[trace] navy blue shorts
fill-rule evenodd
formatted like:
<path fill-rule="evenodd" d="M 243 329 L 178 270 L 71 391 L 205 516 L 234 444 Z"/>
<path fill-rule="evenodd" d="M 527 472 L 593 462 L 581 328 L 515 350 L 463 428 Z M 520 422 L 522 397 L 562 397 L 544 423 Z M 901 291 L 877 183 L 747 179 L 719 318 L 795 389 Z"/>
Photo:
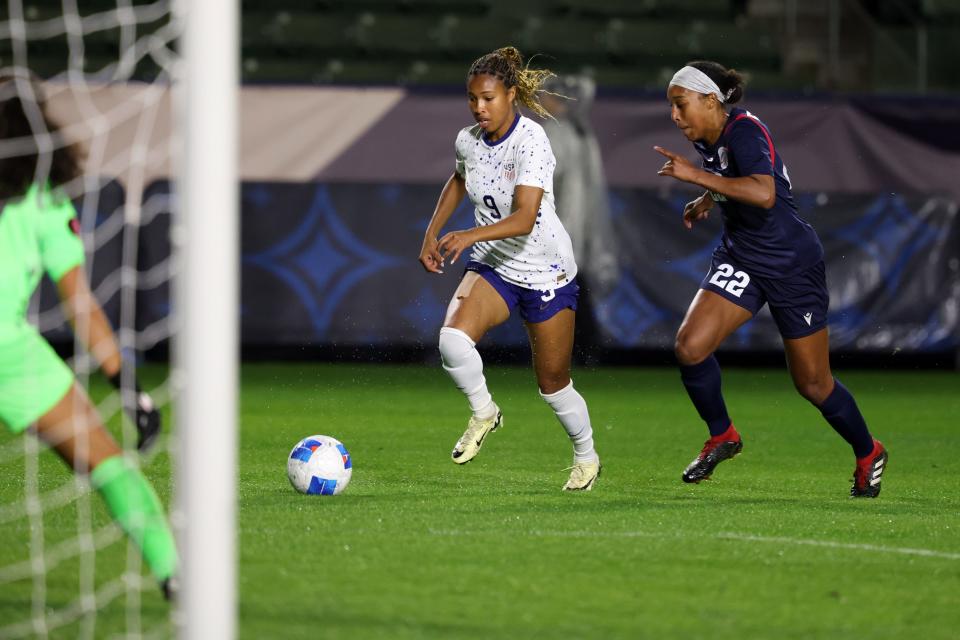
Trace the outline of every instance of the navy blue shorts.
<path fill-rule="evenodd" d="M 755 315 L 767 303 L 782 337 L 788 339 L 800 338 L 813 334 L 827 326 L 829 299 L 825 275 L 825 266 L 822 260 L 801 273 L 794 276 L 779 279 L 756 277 L 743 270 L 722 246 L 715 250 L 710 269 L 701 284 L 701 288 L 717 294 Z"/>
<path fill-rule="evenodd" d="M 538 323 L 548 320 L 567 307 L 576 311 L 579 292 L 579 287 L 575 278 L 564 286 L 550 291 L 543 291 L 525 288 L 504 281 L 491 266 L 474 261 L 469 261 L 464 270 L 477 273 L 493 286 L 506 303 L 511 314 L 519 307 L 521 317 L 528 323 Z"/>

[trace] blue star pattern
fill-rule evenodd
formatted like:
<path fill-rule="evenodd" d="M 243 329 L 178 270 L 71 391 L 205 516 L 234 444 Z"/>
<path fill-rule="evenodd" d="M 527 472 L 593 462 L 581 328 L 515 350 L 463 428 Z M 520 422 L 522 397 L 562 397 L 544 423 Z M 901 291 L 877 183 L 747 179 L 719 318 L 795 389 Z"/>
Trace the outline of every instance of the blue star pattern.
<path fill-rule="evenodd" d="M 930 246 L 938 238 L 938 230 L 929 226 L 908 207 L 902 196 L 885 194 L 877 197 L 864 214 L 849 224 L 831 231 L 828 236 L 839 238 L 857 246 L 876 262 L 876 272 L 883 275 L 883 286 L 888 292 L 895 291 L 900 284 L 905 270 L 913 257 Z"/>
<path fill-rule="evenodd" d="M 718 235 L 714 239 L 693 253 L 681 258 L 665 261 L 663 264 L 663 269 L 677 273 L 699 284 L 705 276 L 710 265 L 711 256 L 718 245 L 721 237 Z"/>
<path fill-rule="evenodd" d="M 426 274 L 416 257 L 440 185 L 286 184 L 252 183 L 242 186 L 242 340 L 258 344 L 418 345 L 434 349 L 447 305 L 462 275 L 462 263 L 447 266 L 443 275 Z M 895 194 L 849 195 L 800 193 L 795 197 L 806 218 L 814 224 L 824 244 L 831 304 L 828 318 L 834 350 L 944 352 L 960 347 L 960 220 L 956 203 L 944 198 Z M 679 215 L 690 194 L 612 188 L 618 246 L 614 251 L 621 275 L 592 309 L 604 345 L 624 348 L 671 349 L 675 332 L 709 264 L 721 227 L 714 217 L 688 232 L 679 224 Z M 170 261 L 170 209 L 176 205 L 168 183 L 158 181 L 144 192 L 144 223 L 138 234 L 138 272 L 154 272 Z M 770 316 L 765 310 L 726 341 L 725 349 L 779 351 L 783 345 Z M 137 330 L 162 326 L 170 312 L 170 286 L 165 282 L 137 289 Z M 95 237 L 96 252 L 89 262 L 95 286 L 120 268 L 125 233 L 120 233 L 112 240 Z M 122 212 L 123 189 L 106 184 L 97 203 L 95 236 L 111 225 L 102 224 Z M 491 331 L 482 345 L 516 347 L 527 343 L 522 323 L 515 318 Z M 465 228 L 472 225 L 472 206 L 465 199 L 445 230 Z M 41 313 L 57 304 L 49 282 L 41 293 Z M 63 339 L 63 327 L 48 327 L 51 340 Z M 103 302 L 109 314 L 115 313 L 116 294 Z"/>
<path fill-rule="evenodd" d="M 325 185 L 316 186 L 314 199 L 299 225 L 288 235 L 265 250 L 243 256 L 243 263 L 269 272 L 293 291 L 308 311 L 314 338 L 322 341 L 333 316 L 341 302 L 354 286 L 371 275 L 399 264 L 400 259 L 373 250 L 351 232 L 341 219 L 330 198 L 329 191 Z"/>
<path fill-rule="evenodd" d="M 598 306 L 598 320 L 607 332 L 615 338 L 619 346 L 642 346 L 644 334 L 648 328 L 666 318 L 669 314 L 667 310 L 658 307 L 647 298 L 628 274 L 624 273 L 620 278 L 616 287 Z"/>
<path fill-rule="evenodd" d="M 438 335 L 439 327 L 443 320 L 446 310 L 446 301 L 441 299 L 431 287 L 423 286 L 415 298 L 400 310 L 400 314 L 416 331 L 418 336 L 424 343 L 428 342 Z"/>
<path fill-rule="evenodd" d="M 861 214 L 823 233 L 828 251 L 828 278 L 832 301 L 830 318 L 834 344 L 867 350 L 918 350 L 947 349 L 958 342 L 955 314 L 948 311 L 956 302 L 957 286 L 950 287 L 950 257 L 957 245 L 957 230 L 950 220 L 948 203 L 938 199 L 910 200 L 899 194 L 883 194 L 871 198 Z M 951 277 L 956 284 L 958 278 L 955 268 Z"/>

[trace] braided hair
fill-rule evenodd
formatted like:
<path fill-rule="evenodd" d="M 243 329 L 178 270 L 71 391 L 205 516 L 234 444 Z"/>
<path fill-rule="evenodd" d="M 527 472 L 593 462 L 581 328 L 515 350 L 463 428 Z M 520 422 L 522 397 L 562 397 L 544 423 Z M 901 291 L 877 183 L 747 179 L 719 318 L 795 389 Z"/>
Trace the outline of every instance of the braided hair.
<path fill-rule="evenodd" d="M 479 75 L 489 75 L 500 79 L 508 91 L 512 87 L 516 87 L 516 100 L 541 117 L 552 117 L 540 102 L 538 95 L 543 89 L 542 85 L 547 79 L 556 76 L 552 71 L 545 69 L 530 69 L 529 61 L 525 64 L 521 53 L 514 46 L 506 46 L 480 57 L 472 63 L 467 75 L 467 79 Z"/>

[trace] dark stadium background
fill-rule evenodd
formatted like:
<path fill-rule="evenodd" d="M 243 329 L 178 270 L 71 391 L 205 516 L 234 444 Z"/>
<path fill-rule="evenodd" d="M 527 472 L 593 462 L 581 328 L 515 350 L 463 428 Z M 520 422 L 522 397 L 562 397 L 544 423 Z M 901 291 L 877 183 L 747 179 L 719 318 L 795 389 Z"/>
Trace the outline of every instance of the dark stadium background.
<path fill-rule="evenodd" d="M 692 58 L 716 59 L 748 74 L 746 106 L 767 122 L 788 165 L 801 213 L 815 225 L 827 249 L 834 356 L 844 362 L 884 366 L 955 366 L 960 345 L 960 182 L 960 79 L 955 60 L 960 3 L 954 0 L 827 1 L 619 0 L 426 0 L 276 1 L 253 0 L 242 2 L 242 341 L 246 358 L 434 361 L 437 329 L 458 273 L 429 278 L 416 263 L 420 240 L 440 187 L 451 170 L 454 134 L 469 121 L 462 87 L 468 62 L 491 49 L 510 43 L 561 74 L 586 74 L 599 89 L 591 117 L 606 169 L 619 277 L 615 285 L 592 295 L 592 309 L 581 314 L 577 349 L 581 362 L 670 363 L 672 336 L 704 272 L 720 229 L 716 220 L 689 234 L 676 221 L 690 191 L 657 178 L 653 143 L 688 152 L 692 151 L 669 121 L 662 90 L 673 71 Z M 168 257 L 169 182 L 155 174 L 142 196 L 155 216 L 138 232 L 138 267 L 147 271 Z M 779 337 L 765 312 L 723 347 L 728 361 L 779 361 Z M 153 327 L 169 314 L 169 287 L 159 280 L 141 284 L 137 300 L 137 329 Z M 483 345 L 492 359 L 525 359 L 523 327 L 513 321 L 491 333 Z M 63 37 L 31 41 L 31 61 L 40 76 L 61 70 L 66 43 Z M 85 38 L 85 65 L 94 70 L 116 56 L 119 30 L 105 30 Z M 118 214 L 126 194 L 123 177 L 103 176 L 104 190 L 96 205 L 97 225 Z M 120 262 L 123 239 L 116 238 L 99 249 L 93 264 L 94 283 L 102 283 Z M 60 2 L 27 3 L 28 19 L 57 14 Z M 134 77 L 156 80 L 159 66 L 144 55 Z M 145 356 L 164 358 L 166 342 L 140 344 Z M 470 225 L 470 209 L 464 205 L 450 225 Z M 63 325 L 48 337 L 66 346 L 70 337 Z M 116 317 L 119 303 L 108 286 L 106 305 Z"/>
<path fill-rule="evenodd" d="M 259 0 L 242 2 L 241 101 L 241 337 L 236 420 L 219 426 L 177 415 L 189 386 L 169 364 L 171 218 L 211 214 L 177 207 L 168 157 L 177 138 L 165 73 L 178 57 L 165 0 L 23 0 L 30 67 L 47 82 L 52 113 L 82 134 L 87 97 L 107 119 L 86 166 L 91 189 L 79 203 L 95 291 L 126 340 L 136 340 L 139 380 L 162 408 L 165 437 L 140 463 L 166 505 L 174 505 L 174 476 L 193 435 L 214 435 L 217 446 L 198 447 L 211 466 L 237 451 L 232 475 L 204 470 L 177 489 L 234 489 L 237 515 L 224 536 L 237 540 L 236 619 L 240 638 L 605 638 L 956 638 L 960 619 L 960 486 L 958 353 L 960 349 L 960 48 L 960 0 Z M 423 231 L 453 161 L 454 136 L 469 121 L 463 75 L 474 58 L 508 43 L 561 74 L 592 77 L 598 88 L 589 123 L 602 152 L 615 279 L 589 290 L 592 306 L 579 315 L 573 379 L 587 402 L 604 472 L 591 493 L 563 493 L 571 446 L 536 387 L 522 328 L 514 318 L 480 344 L 486 378 L 506 421 L 470 465 L 453 465 L 449 454 L 468 417 L 467 405 L 439 364 L 436 335 L 459 272 L 429 277 L 416 262 Z M 698 486 L 681 483 L 681 474 L 707 435 L 673 365 L 672 337 L 706 267 L 721 227 L 715 218 L 687 233 L 678 220 L 691 191 L 655 175 L 662 162 L 650 146 L 692 151 L 669 119 L 664 87 L 676 68 L 695 58 L 713 58 L 748 75 L 745 105 L 769 124 L 793 181 L 798 206 L 827 246 L 832 365 L 892 458 L 878 500 L 849 500 L 852 453 L 794 388 L 768 314 L 739 330 L 722 348 L 723 390 L 745 452 Z M 105 510 L 51 451 L 32 452 L 32 440 L 0 435 L 0 541 L 0 637 L 170 637 L 177 621 L 122 540 Z M 316 432 L 334 436 L 348 447 L 355 469 L 347 491 L 333 499 L 301 495 L 291 488 L 284 470 L 293 444 Z M 119 440 L 135 437 L 114 388 L 81 357 L 71 362 Z M 75 346 L 46 285 L 39 324 L 65 355 Z M 65 16 L 83 16 L 83 36 L 68 43 Z M 11 36 L 0 31 L 0 67 L 11 64 Z M 450 227 L 470 225 L 471 209 L 464 203 Z M 132 25 L 129 6 L 156 21 Z M 197 375 L 229 381 L 214 364 Z M 132 294 L 135 318 L 119 315 Z M 132 149 L 151 161 L 131 166 Z"/>

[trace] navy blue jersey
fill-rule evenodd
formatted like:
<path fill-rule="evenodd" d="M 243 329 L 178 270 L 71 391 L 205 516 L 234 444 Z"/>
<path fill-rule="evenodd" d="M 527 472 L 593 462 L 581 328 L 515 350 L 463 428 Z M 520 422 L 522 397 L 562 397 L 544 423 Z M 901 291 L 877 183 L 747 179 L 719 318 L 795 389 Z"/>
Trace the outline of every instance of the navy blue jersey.
<path fill-rule="evenodd" d="M 813 228 L 799 217 L 792 197 L 790 181 L 782 159 L 776 151 L 768 129 L 756 116 L 741 108 L 733 108 L 721 136 L 713 146 L 699 141 L 693 144 L 701 156 L 703 170 L 725 177 L 741 177 L 753 175 L 771 175 L 774 179 L 776 194 L 774 206 L 769 210 L 728 199 L 721 194 L 711 193 L 722 209 L 724 228 L 722 239 L 723 246 L 750 274 L 767 278 L 788 277 L 798 274 L 822 260 L 823 248 Z"/>

